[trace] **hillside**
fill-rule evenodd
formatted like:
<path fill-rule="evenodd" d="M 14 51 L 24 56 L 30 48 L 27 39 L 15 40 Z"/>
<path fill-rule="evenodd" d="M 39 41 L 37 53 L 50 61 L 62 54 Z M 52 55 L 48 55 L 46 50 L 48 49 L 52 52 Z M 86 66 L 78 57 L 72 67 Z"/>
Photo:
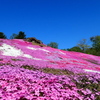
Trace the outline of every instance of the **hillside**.
<path fill-rule="evenodd" d="M 0 39 L 0 100 L 100 100 L 100 57 L 98 56 L 91 55 L 77 52 L 58 50 L 60 49 L 56 49 L 49 47 L 41 47 L 37 45 L 34 45 L 30 42 L 25 41 L 20 39 L 11 39 L 13 40 L 5 39 Z"/>

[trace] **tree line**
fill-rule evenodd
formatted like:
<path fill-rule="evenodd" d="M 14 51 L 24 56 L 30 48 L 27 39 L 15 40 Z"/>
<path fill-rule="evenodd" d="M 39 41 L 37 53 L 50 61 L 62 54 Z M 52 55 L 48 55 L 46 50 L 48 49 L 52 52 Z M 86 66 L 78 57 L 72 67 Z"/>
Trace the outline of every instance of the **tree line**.
<path fill-rule="evenodd" d="M 98 35 L 96 36 L 90 37 L 91 46 L 90 44 L 89 46 L 86 39 L 82 39 L 77 45 L 73 47 L 68 49 L 64 49 L 64 50 L 71 51 L 82 52 L 83 53 L 90 54 L 98 56 L 100 56 L 100 36 Z"/>
<path fill-rule="evenodd" d="M 69 51 L 82 52 L 83 53 L 90 54 L 98 56 L 100 56 L 100 36 L 99 35 L 97 36 L 90 37 L 91 46 L 90 44 L 89 46 L 86 39 L 83 39 L 80 41 L 79 42 L 77 45 L 71 48 L 66 49 L 62 49 L 62 50 Z M 58 48 L 58 43 L 54 42 L 52 42 L 48 44 L 47 45 L 54 48 Z"/>
<path fill-rule="evenodd" d="M 26 39 L 26 37 L 25 32 L 20 31 L 18 34 L 13 33 L 11 37 L 10 35 L 10 39 Z M 7 36 L 2 32 L 0 32 L 0 38 L 5 39 L 7 39 Z"/>
<path fill-rule="evenodd" d="M 91 45 L 89 45 L 87 44 L 87 40 L 85 39 L 83 39 L 80 41 L 79 42 L 77 45 L 71 48 L 66 49 L 62 49 L 62 50 L 71 51 L 80 52 L 88 54 L 92 54 L 98 56 L 100 56 L 100 36 L 98 35 L 96 36 L 90 37 Z M 25 32 L 20 31 L 18 34 L 13 33 L 10 37 L 10 39 L 26 39 L 26 35 Z M 49 46 L 53 48 L 57 48 L 58 50 L 58 43 L 54 42 L 50 42 L 50 43 L 46 45 Z M 5 39 L 7 39 L 6 35 L 2 32 L 0 32 L 0 38 Z"/>

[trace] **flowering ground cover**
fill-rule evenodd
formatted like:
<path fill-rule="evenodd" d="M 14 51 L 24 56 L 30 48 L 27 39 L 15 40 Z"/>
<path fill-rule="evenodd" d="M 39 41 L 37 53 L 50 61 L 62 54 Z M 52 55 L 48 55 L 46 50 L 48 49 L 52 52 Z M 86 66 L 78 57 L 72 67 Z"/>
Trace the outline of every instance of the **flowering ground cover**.
<path fill-rule="evenodd" d="M 100 100 L 100 57 L 82 53 L 67 51 L 56 49 L 49 47 L 41 47 L 37 45 L 32 45 L 32 43 L 19 39 L 14 39 L 10 40 L 6 39 L 0 39 L 0 100 Z"/>

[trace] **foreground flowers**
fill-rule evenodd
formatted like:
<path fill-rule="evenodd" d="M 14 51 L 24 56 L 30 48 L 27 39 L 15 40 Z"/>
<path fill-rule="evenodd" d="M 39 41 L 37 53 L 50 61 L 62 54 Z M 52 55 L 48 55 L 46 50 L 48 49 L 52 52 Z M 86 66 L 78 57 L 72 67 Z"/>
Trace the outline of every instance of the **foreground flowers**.
<path fill-rule="evenodd" d="M 97 96 L 98 98 L 100 94 L 100 89 L 99 85 L 100 81 L 100 76 L 98 73 L 98 77 L 96 74 L 94 77 L 89 75 L 83 75 L 82 77 L 77 75 L 71 76 L 63 75 L 59 75 L 47 74 L 37 70 L 35 71 L 30 70 L 22 68 L 9 66 L 8 65 L 4 65 L 0 67 L 0 99 L 3 100 L 78 100 L 89 99 L 96 100 Z M 85 86 L 86 85 L 94 85 L 92 84 L 97 84 L 98 86 L 98 88 L 90 87 L 92 88 L 90 88 Z M 91 89 L 94 88 L 93 92 Z M 82 81 L 85 81 L 84 84 Z M 83 77 L 87 77 L 85 78 Z M 82 79 L 84 78 L 84 80 Z M 86 79 L 88 80 L 85 80 Z M 94 83 L 91 83 L 92 82 Z"/>

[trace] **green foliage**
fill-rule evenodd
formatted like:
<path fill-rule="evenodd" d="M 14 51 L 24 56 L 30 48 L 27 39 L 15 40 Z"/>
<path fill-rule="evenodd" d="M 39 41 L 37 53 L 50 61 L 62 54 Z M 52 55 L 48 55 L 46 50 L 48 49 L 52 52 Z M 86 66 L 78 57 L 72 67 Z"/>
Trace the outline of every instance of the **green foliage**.
<path fill-rule="evenodd" d="M 8 39 L 7 38 L 3 32 L 0 32 L 0 38 L 4 39 Z"/>
<path fill-rule="evenodd" d="M 21 68 L 32 70 L 37 71 L 35 70 L 41 71 L 45 73 L 50 73 L 56 75 L 74 75 L 74 73 L 66 69 L 64 70 L 51 68 L 39 68 L 32 66 L 26 65 L 22 65 Z"/>
<path fill-rule="evenodd" d="M 88 51 L 90 46 L 88 44 L 87 46 L 86 39 L 83 39 L 80 41 L 79 42 L 77 45 L 78 46 L 75 46 L 66 50 L 70 51 L 81 52 L 86 53 L 86 50 L 88 54 L 89 53 L 91 52 L 87 51 L 87 49 Z"/>
<path fill-rule="evenodd" d="M 14 59 L 12 58 L 13 61 L 24 61 L 21 59 Z"/>
<path fill-rule="evenodd" d="M 38 70 L 38 69 L 33 66 L 26 65 L 22 65 L 21 68 L 32 70 L 35 70 L 33 71 Z"/>
<path fill-rule="evenodd" d="M 16 39 L 25 39 L 26 37 L 25 33 L 21 31 L 20 31 L 18 35 L 17 34 Z"/>
<path fill-rule="evenodd" d="M 95 37 L 91 37 L 90 40 L 91 40 L 93 49 L 96 51 L 95 54 L 95 55 L 100 56 L 100 36 L 93 36 Z"/>
<path fill-rule="evenodd" d="M 85 52 L 85 53 L 95 55 L 96 54 L 96 50 L 93 48 L 88 48 Z"/>
<path fill-rule="evenodd" d="M 87 43 L 86 39 L 81 39 L 83 40 L 79 41 L 78 45 L 77 43 L 78 47 L 83 51 L 81 52 L 84 52 L 91 46 L 87 45 L 86 41 Z"/>
<path fill-rule="evenodd" d="M 50 42 L 50 43 L 46 45 L 49 46 L 53 48 L 58 48 L 58 43 L 54 42 Z"/>
<path fill-rule="evenodd" d="M 66 50 L 70 51 L 81 52 L 83 51 L 77 46 L 75 46 L 69 49 Z"/>
<path fill-rule="evenodd" d="M 26 39 L 26 36 L 24 32 L 20 31 L 18 34 L 14 34 L 16 33 L 12 34 L 13 35 L 9 38 L 14 39 Z"/>
<path fill-rule="evenodd" d="M 17 35 L 18 34 L 13 33 L 11 37 L 9 38 L 11 39 L 15 39 Z"/>
<path fill-rule="evenodd" d="M 50 73 L 56 75 L 73 75 L 74 73 L 66 69 L 64 70 L 51 68 L 42 68 L 41 70 L 45 73 Z"/>
<path fill-rule="evenodd" d="M 88 45 L 86 39 L 83 39 L 77 44 L 77 46 L 74 46 L 74 47 L 67 49 L 68 51 L 82 52 L 87 54 L 92 54 L 92 55 L 100 56 L 100 36 L 91 37 L 90 39 L 92 43 L 92 46 L 90 47 L 90 45 Z M 66 49 L 65 50 L 66 50 Z"/>
<path fill-rule="evenodd" d="M 66 51 L 68 50 L 66 49 L 60 49 Z"/>
<path fill-rule="evenodd" d="M 100 36 L 94 36 L 96 37 L 91 37 L 90 40 L 94 43 L 92 44 L 93 48 L 97 49 L 95 50 L 100 50 Z"/>

